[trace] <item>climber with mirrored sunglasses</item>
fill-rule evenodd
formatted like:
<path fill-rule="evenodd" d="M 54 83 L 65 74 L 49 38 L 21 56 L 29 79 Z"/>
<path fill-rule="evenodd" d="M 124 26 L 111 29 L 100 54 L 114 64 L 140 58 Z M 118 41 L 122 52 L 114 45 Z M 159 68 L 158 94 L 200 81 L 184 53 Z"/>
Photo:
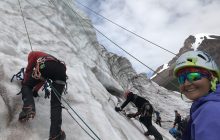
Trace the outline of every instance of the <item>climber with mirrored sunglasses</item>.
<path fill-rule="evenodd" d="M 208 71 L 204 69 L 200 68 L 186 68 L 184 69 L 179 71 L 177 75 L 178 81 L 180 85 L 184 84 L 186 79 L 187 80 L 190 82 L 193 82 L 199 80 L 201 80 L 203 78 L 209 78 L 207 79 L 211 78 L 211 73 Z"/>
<path fill-rule="evenodd" d="M 176 62 L 176 65 L 174 69 L 174 75 L 178 78 L 180 92 L 193 102 L 190 109 L 190 118 L 188 122 L 187 126 L 183 134 L 182 140 L 208 140 L 206 139 L 218 140 L 220 136 L 220 120 L 219 122 L 220 114 L 220 87 L 219 82 L 220 76 L 219 69 L 217 65 L 210 55 L 202 51 L 190 51 L 186 52 L 179 57 Z"/>

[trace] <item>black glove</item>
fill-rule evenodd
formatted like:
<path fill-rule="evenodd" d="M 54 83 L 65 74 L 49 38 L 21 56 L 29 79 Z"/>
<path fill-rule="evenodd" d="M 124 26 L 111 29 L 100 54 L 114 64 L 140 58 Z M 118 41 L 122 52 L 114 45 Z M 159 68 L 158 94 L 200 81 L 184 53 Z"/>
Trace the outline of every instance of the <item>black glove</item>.
<path fill-rule="evenodd" d="M 121 107 L 115 107 L 115 111 L 117 112 L 122 111 Z"/>
<path fill-rule="evenodd" d="M 131 113 L 132 114 L 127 114 L 128 119 L 129 118 L 133 118 L 136 117 L 135 114 Z"/>
<path fill-rule="evenodd" d="M 46 88 L 47 89 L 43 89 L 45 90 L 45 94 L 44 98 L 47 99 L 45 98 L 50 98 L 50 94 L 51 94 L 49 90 Z"/>

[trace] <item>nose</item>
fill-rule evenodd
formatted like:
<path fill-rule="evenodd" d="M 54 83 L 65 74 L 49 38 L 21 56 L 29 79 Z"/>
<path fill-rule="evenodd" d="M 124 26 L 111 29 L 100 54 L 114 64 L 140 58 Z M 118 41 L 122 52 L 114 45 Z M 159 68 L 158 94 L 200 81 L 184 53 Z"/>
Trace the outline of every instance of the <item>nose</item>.
<path fill-rule="evenodd" d="M 181 84 L 179 88 L 181 93 L 183 93 L 186 87 L 191 85 L 192 83 L 186 79 L 184 83 L 182 85 Z"/>
<path fill-rule="evenodd" d="M 184 85 L 188 85 L 193 84 L 191 82 L 186 79 L 184 83 Z"/>

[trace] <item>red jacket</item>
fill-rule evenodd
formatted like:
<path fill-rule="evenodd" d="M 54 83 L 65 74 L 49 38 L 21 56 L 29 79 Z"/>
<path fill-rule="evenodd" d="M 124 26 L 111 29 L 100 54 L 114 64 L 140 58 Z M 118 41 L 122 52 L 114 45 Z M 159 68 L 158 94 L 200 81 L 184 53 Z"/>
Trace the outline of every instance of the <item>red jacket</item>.
<path fill-rule="evenodd" d="M 37 59 L 44 56 L 46 56 L 50 55 L 43 52 L 37 51 L 33 51 L 29 53 L 28 58 L 28 64 L 26 68 L 24 76 L 24 80 L 23 83 L 25 84 L 28 79 L 32 74 L 33 69 L 35 66 L 37 62 Z M 43 81 L 41 82 L 33 88 L 35 89 L 33 90 L 38 91 L 44 83 Z"/>

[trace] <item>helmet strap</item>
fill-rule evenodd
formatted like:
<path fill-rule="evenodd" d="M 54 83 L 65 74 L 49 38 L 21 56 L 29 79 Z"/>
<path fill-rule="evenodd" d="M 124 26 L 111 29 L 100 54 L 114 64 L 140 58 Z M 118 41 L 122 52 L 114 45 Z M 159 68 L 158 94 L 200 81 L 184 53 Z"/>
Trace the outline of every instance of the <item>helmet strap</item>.
<path fill-rule="evenodd" d="M 211 85 L 211 89 L 212 91 L 216 91 L 216 87 L 218 82 L 218 78 L 217 78 L 213 76 L 212 75 Z"/>

